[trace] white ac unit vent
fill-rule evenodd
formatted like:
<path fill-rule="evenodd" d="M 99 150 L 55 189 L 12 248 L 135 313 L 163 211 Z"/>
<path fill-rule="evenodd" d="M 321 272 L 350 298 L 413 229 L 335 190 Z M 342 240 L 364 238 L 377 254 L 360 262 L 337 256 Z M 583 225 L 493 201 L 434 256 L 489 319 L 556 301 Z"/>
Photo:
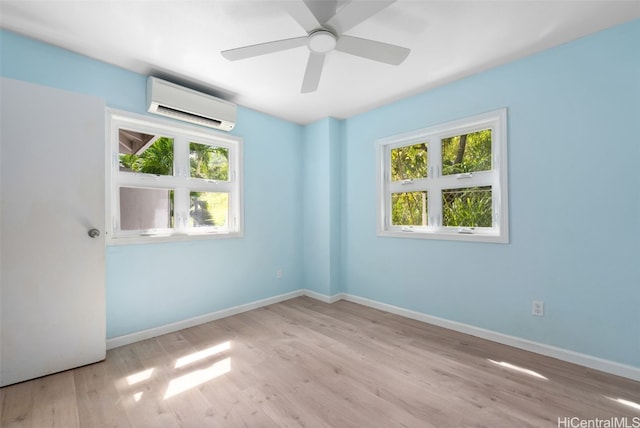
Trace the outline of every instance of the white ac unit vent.
<path fill-rule="evenodd" d="M 220 130 L 229 131 L 234 128 L 237 115 L 237 108 L 235 104 L 221 99 L 150 76 L 147 80 L 147 98 L 148 112 Z"/>

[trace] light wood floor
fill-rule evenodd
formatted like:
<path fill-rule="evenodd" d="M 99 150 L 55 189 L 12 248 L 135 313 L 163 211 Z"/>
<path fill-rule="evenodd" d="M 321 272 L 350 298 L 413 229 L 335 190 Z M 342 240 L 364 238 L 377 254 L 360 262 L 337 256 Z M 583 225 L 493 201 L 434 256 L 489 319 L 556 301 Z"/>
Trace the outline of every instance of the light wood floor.
<path fill-rule="evenodd" d="M 330 305 L 303 297 L 108 351 L 107 361 L 3 388 L 1 426 L 8 427 L 257 427 L 421 427 L 571 427 L 583 421 L 609 419 L 640 427 L 640 396 L 640 383 L 548 358 L 343 301 Z"/>

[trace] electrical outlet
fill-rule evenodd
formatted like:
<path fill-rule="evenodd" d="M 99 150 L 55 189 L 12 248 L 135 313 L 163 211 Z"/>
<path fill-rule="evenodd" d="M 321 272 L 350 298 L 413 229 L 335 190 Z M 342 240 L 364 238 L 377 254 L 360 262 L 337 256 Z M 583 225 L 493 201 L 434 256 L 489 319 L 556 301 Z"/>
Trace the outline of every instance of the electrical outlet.
<path fill-rule="evenodd" d="M 542 301 L 533 301 L 532 306 L 532 315 L 542 317 L 544 316 L 544 302 Z"/>
<path fill-rule="evenodd" d="M 282 279 L 283 277 L 283 273 L 282 269 L 278 269 L 276 272 L 276 278 L 278 279 Z"/>

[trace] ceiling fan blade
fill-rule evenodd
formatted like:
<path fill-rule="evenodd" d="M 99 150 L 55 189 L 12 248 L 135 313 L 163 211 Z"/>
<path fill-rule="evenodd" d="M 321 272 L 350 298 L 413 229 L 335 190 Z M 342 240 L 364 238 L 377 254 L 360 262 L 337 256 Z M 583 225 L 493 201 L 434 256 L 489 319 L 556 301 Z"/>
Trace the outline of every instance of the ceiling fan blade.
<path fill-rule="evenodd" d="M 291 0 L 286 2 L 286 8 L 289 13 L 300 26 L 308 33 L 320 27 L 322 25 L 303 0 Z"/>
<path fill-rule="evenodd" d="M 315 17 L 319 23 L 325 23 L 335 15 L 337 10 L 338 4 L 338 0 L 304 0 L 304 2 L 308 8 Z"/>
<path fill-rule="evenodd" d="M 378 1 L 352 1 L 339 10 L 337 14 L 330 19 L 326 24 L 333 28 L 340 34 L 344 33 L 395 2 L 397 0 L 380 0 Z"/>
<path fill-rule="evenodd" d="M 398 65 L 402 63 L 410 53 L 410 49 L 394 45 L 371 40 L 351 36 L 343 35 L 338 40 L 336 46 L 336 50 L 387 64 Z"/>
<path fill-rule="evenodd" d="M 239 60 L 258 56 L 281 51 L 303 46 L 307 44 L 307 37 L 305 36 L 280 40 L 226 50 L 221 52 L 222 56 L 231 61 Z"/>
<path fill-rule="evenodd" d="M 301 90 L 301 93 L 307 93 L 314 92 L 318 87 L 324 63 L 325 54 L 320 54 L 311 52 L 308 60 L 306 69 Z"/>

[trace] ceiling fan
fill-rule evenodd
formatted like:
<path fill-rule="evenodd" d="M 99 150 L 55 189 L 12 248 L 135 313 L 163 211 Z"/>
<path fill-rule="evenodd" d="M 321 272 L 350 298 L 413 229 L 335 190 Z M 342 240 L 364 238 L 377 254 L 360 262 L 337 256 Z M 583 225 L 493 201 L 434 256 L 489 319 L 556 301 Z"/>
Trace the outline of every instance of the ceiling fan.
<path fill-rule="evenodd" d="M 371 1 L 353 0 L 340 7 L 338 0 L 300 0 L 286 2 L 288 11 L 300 26 L 307 32 L 306 36 L 285 39 L 226 50 L 220 53 L 228 60 L 235 61 L 290 49 L 306 45 L 310 51 L 301 90 L 302 94 L 313 92 L 318 88 L 326 54 L 335 50 L 391 65 L 400 65 L 410 53 L 410 49 L 394 45 L 347 35 L 344 33 L 395 2 L 397 0 L 381 0 Z"/>

